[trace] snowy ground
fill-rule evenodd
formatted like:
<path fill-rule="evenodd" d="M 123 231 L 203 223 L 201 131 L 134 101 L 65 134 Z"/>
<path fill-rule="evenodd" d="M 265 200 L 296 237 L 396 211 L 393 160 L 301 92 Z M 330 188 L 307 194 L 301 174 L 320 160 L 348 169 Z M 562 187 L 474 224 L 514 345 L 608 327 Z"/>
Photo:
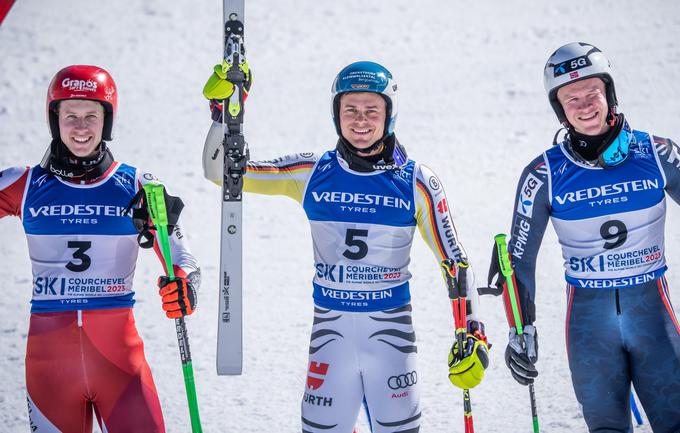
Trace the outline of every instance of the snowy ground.
<path fill-rule="evenodd" d="M 255 0 L 246 2 L 247 44 L 255 79 L 248 106 L 246 134 L 256 160 L 301 151 L 321 152 L 335 144 L 334 130 L 329 117 L 329 88 L 336 71 L 353 60 L 370 59 L 390 67 L 399 84 L 401 105 L 397 133 L 412 157 L 433 167 L 447 188 L 459 233 L 474 263 L 481 283 L 486 274 L 493 234 L 508 230 L 516 181 L 525 163 L 549 146 L 557 124 L 543 92 L 542 69 L 548 55 L 561 44 L 579 39 L 599 46 L 612 59 L 621 107 L 634 127 L 680 139 L 680 16 L 675 1 L 609 1 L 560 3 L 557 7 L 537 0 L 468 2 L 435 0 L 344 0 Z M 242 377 L 217 377 L 215 373 L 219 191 L 201 176 L 200 155 L 209 116 L 200 91 L 213 63 L 221 59 L 221 4 L 217 0 L 71 1 L 19 0 L 0 29 L 0 167 L 37 164 L 48 142 L 44 108 L 45 90 L 52 75 L 63 66 L 75 63 L 96 64 L 107 68 L 118 82 L 120 107 L 115 140 L 110 145 L 117 158 L 156 173 L 187 203 L 183 224 L 204 272 L 199 312 L 188 320 L 204 431 L 211 432 L 299 432 L 299 406 L 304 384 L 311 317 L 311 243 L 303 212 L 292 200 L 248 195 L 245 210 L 245 369 Z M 461 393 L 446 380 L 445 358 L 452 336 L 452 319 L 437 265 L 420 240 L 413 248 L 414 319 L 418 335 L 424 411 L 422 432 L 463 432 Z M 537 397 L 541 425 L 545 432 L 586 431 L 572 390 L 566 361 L 563 325 L 565 306 L 560 254 L 553 231 L 548 229 L 538 266 L 538 328 L 541 340 Z M 31 281 L 26 245 L 18 219 L 0 221 L 0 267 L 4 281 L 0 330 L 0 432 L 27 432 L 23 370 Z M 151 253 L 144 253 L 137 270 L 137 322 L 158 387 L 169 433 L 188 432 L 189 424 L 173 326 L 161 313 L 153 282 L 161 268 Z M 471 393 L 478 432 L 531 431 L 527 391 L 511 380 L 502 360 L 507 328 L 499 299 L 485 299 L 482 313 L 492 342 L 491 365 L 484 383 Z M 680 211 L 671 202 L 666 236 L 672 296 L 680 297 Z"/>

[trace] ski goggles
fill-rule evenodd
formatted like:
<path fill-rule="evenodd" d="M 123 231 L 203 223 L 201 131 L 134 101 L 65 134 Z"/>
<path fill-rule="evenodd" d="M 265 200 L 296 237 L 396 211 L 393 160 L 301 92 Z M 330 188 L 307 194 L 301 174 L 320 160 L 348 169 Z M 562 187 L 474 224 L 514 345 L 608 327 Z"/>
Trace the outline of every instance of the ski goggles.
<path fill-rule="evenodd" d="M 599 164 L 604 168 L 609 168 L 614 167 L 624 162 L 628 157 L 630 149 L 630 144 L 634 139 L 632 132 L 624 125 L 624 126 L 616 137 L 598 157 Z"/>

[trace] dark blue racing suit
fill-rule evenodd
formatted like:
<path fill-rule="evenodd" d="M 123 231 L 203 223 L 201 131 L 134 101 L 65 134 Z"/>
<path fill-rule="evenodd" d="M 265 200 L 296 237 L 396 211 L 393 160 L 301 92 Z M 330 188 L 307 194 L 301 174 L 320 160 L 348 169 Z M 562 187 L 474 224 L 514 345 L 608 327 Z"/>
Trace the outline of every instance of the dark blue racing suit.
<path fill-rule="evenodd" d="M 666 194 L 680 204 L 680 149 L 670 140 L 633 130 L 625 123 L 624 128 L 630 144 L 630 153 L 626 161 L 615 167 L 604 169 L 582 160 L 570 147 L 568 139 L 543 153 L 525 168 L 518 184 L 509 250 L 512 256 L 525 325 L 535 320 L 535 264 L 540 245 L 549 219 L 551 219 L 562 248 L 567 283 L 568 309 L 566 318 L 567 346 L 572 382 L 590 432 L 632 432 L 629 395 L 632 382 L 655 433 L 680 433 L 680 329 L 671 304 L 664 274 L 666 270 L 664 238 Z"/>

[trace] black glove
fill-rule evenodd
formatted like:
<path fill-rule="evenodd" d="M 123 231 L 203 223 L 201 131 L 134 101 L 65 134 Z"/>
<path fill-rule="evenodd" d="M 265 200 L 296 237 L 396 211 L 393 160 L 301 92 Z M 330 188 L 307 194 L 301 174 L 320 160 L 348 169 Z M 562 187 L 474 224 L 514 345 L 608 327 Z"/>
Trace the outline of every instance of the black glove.
<path fill-rule="evenodd" d="M 510 328 L 509 337 L 509 342 L 505 351 L 505 361 L 514 379 L 522 385 L 530 385 L 538 375 L 535 365 L 538 359 L 538 345 L 536 328 L 532 325 L 527 325 L 523 327 L 523 333 L 520 337 L 516 332 L 516 328 Z M 523 346 L 521 341 L 522 337 L 524 341 Z"/>

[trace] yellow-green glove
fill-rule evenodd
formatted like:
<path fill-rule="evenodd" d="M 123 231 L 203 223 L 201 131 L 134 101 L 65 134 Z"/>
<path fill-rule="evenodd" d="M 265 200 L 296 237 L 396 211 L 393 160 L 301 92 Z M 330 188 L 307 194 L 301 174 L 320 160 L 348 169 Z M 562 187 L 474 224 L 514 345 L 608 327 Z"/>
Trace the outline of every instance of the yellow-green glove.
<path fill-rule="evenodd" d="M 227 70 L 229 69 L 229 65 L 224 61 L 222 63 L 214 66 L 213 72 L 207 81 L 203 89 L 203 95 L 210 100 L 226 100 L 234 93 L 234 85 L 227 80 Z M 239 66 L 246 76 L 246 80 L 244 84 L 244 102 L 247 97 L 252 81 L 251 73 L 247 62 Z"/>
<path fill-rule="evenodd" d="M 486 369 L 489 363 L 489 356 L 488 354 L 489 346 L 484 335 L 479 330 L 475 330 L 474 333 L 467 333 L 464 342 L 464 347 L 462 360 L 459 352 L 457 338 L 454 342 L 448 357 L 449 375 L 449 379 L 453 385 L 462 389 L 471 389 L 478 385 L 484 377 Z"/>
<path fill-rule="evenodd" d="M 222 63 L 214 66 L 213 72 L 206 83 L 203 89 L 203 95 L 210 100 L 211 118 L 216 122 L 222 122 L 222 115 L 225 103 L 224 101 L 231 97 L 234 92 L 235 86 L 231 82 L 227 80 L 227 73 L 229 66 L 224 60 Z M 246 77 L 243 87 L 243 104 L 246 100 L 252 83 L 252 75 L 247 62 L 238 66 L 245 73 Z M 236 116 L 241 110 L 241 105 L 237 99 L 236 101 L 231 101 L 228 105 L 228 111 L 232 116 Z"/>

